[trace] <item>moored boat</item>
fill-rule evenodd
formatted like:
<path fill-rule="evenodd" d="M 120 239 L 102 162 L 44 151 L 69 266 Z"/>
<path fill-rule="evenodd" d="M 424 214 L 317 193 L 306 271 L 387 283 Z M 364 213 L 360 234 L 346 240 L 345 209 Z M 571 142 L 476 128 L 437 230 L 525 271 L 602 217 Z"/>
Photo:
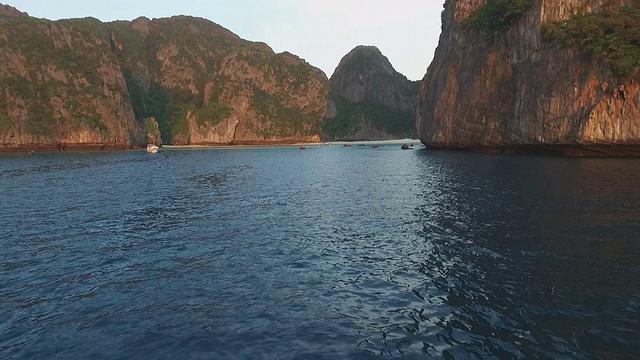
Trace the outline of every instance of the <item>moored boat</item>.
<path fill-rule="evenodd" d="M 147 147 L 147 152 L 150 153 L 157 153 L 159 148 L 156 145 L 152 144 L 148 144 Z"/>

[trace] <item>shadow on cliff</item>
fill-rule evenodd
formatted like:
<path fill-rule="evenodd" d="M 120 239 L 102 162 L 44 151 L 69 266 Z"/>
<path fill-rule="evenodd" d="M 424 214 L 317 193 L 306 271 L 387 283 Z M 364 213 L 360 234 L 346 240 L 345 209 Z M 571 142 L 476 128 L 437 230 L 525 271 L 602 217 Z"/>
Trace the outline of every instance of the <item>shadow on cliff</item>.
<path fill-rule="evenodd" d="M 202 96 L 195 95 L 189 91 L 175 88 L 169 89 L 165 89 L 158 82 L 145 78 L 144 76 L 129 69 L 123 69 L 123 75 L 126 83 L 136 120 L 142 125 L 145 118 L 154 118 L 158 124 L 163 144 L 174 144 L 176 140 L 182 138 L 188 138 L 188 124 L 186 118 L 187 108 L 191 105 L 198 107 L 203 103 Z"/>

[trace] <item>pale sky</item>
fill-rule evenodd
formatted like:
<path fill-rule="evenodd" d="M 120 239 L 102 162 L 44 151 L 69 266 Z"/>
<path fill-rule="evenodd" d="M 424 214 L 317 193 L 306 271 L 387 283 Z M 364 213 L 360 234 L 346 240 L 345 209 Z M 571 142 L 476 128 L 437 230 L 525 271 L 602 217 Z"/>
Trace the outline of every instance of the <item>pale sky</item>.
<path fill-rule="evenodd" d="M 168 17 L 174 15 L 188 15 L 202 17 L 219 24 L 247 40 L 266 42 L 277 52 L 288 51 L 303 58 L 313 65 L 319 67 L 330 77 L 341 58 L 357 45 L 375 45 L 389 58 L 394 68 L 412 80 L 422 79 L 431 60 L 440 35 L 440 16 L 445 0 L 152 0 L 117 0 L 107 1 L 85 0 L 0 0 L 0 2 L 13 6 L 36 17 L 51 19 L 87 17 L 95 17 L 103 21 L 122 20 L 131 20 L 143 15 L 150 18 Z"/>

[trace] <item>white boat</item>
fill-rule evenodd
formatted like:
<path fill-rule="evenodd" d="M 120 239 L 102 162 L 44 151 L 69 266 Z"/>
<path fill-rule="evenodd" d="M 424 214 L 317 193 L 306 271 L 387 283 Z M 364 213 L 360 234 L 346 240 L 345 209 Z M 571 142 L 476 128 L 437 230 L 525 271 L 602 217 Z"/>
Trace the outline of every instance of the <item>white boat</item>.
<path fill-rule="evenodd" d="M 158 147 L 158 146 L 152 144 L 148 144 L 147 147 L 147 152 L 150 153 L 157 153 L 159 148 Z"/>

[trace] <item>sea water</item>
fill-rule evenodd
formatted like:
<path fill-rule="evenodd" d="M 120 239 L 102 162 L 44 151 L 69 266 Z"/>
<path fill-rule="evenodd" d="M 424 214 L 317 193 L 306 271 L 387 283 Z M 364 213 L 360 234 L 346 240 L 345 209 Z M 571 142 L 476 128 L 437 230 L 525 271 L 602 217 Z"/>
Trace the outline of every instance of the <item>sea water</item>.
<path fill-rule="evenodd" d="M 558 359 L 637 358 L 640 350 L 640 160 L 580 159 L 489 155 L 421 150 L 401 151 L 398 145 L 355 146 L 343 146 L 224 149 L 173 149 L 150 155 L 142 151 L 77 153 L 37 153 L 33 156 L 0 156 L 0 359 L 361 359 L 378 358 L 515 359 L 548 358 Z"/>

